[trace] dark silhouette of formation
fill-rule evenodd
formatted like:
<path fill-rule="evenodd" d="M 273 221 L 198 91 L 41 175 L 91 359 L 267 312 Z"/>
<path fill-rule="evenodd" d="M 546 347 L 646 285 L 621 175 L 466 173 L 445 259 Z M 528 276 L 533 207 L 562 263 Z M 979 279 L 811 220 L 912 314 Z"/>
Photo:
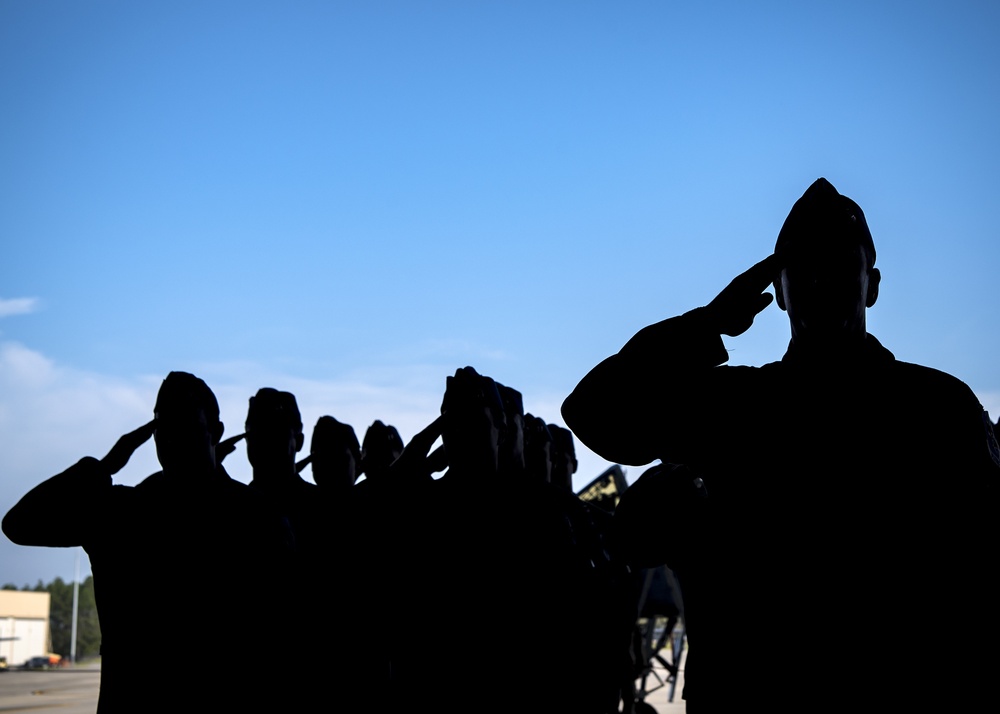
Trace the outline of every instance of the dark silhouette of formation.
<path fill-rule="evenodd" d="M 997 610 L 990 566 L 997 546 L 996 508 L 1000 462 L 990 421 L 970 388 L 949 374 L 898 360 L 866 330 L 866 312 L 878 299 L 880 279 L 872 237 L 860 207 L 821 178 L 795 203 L 778 236 L 775 252 L 735 279 L 708 305 L 646 327 L 584 377 L 562 406 L 563 418 L 579 439 L 605 458 L 628 465 L 663 461 L 626 490 L 615 513 L 616 540 L 632 565 L 669 564 L 680 580 L 690 651 L 685 671 L 687 708 L 693 713 L 731 711 L 766 693 L 768 710 L 795 711 L 829 709 L 844 685 L 862 693 L 870 711 L 973 711 L 990 701 L 997 664 Z M 728 366 L 722 335 L 739 336 L 774 298 L 764 290 L 773 283 L 777 305 L 788 314 L 792 337 L 782 360 L 759 367 Z M 666 508 L 680 527 L 662 528 Z"/>
<path fill-rule="evenodd" d="M 896 360 L 866 329 L 865 311 L 877 301 L 880 280 L 872 238 L 861 208 L 821 178 L 796 202 L 782 228 L 773 254 L 739 276 L 706 306 L 647 327 L 585 377 L 562 405 L 569 430 L 525 412 L 521 393 L 465 366 L 447 378 L 440 413 L 406 444 L 393 426 L 375 420 L 360 443 L 353 427 L 327 415 L 314 425 L 309 452 L 295 395 L 266 387 L 250 397 L 244 432 L 224 440 L 218 403 L 202 379 L 171 371 L 160 388 L 152 421 L 121 438 L 102 460 L 89 457 L 32 489 L 5 516 L 2 530 L 16 544 L 85 547 L 92 561 L 103 638 L 100 713 L 188 711 L 195 699 L 213 711 L 457 712 L 564 712 L 571 714 L 630 714 L 651 709 L 635 694 L 653 631 L 637 629 L 637 617 L 668 617 L 655 653 L 682 617 L 691 643 L 684 696 L 691 714 L 738 711 L 764 696 L 769 710 L 823 711 L 846 685 L 865 694 L 869 710 L 973 709 L 991 695 L 998 627 L 989 567 L 997 541 L 994 517 L 1000 461 L 992 424 L 969 388 L 948 374 Z M 770 284 L 792 327 L 785 357 L 762 367 L 729 367 L 722 336 L 738 337 L 771 301 Z M 611 462 L 652 466 L 607 509 L 573 493 L 574 435 Z M 113 477 L 151 436 L 162 470 L 134 487 L 113 484 Z M 254 476 L 249 486 L 233 481 L 223 467 L 243 439 Z M 209 636 L 235 655 L 200 663 L 190 642 Z M 323 678 L 301 661 L 325 660 Z M 257 660 L 264 650 L 281 653 L 265 667 Z"/>
<path fill-rule="evenodd" d="M 216 399 L 202 379 L 174 371 L 162 383 L 152 421 L 121 439 L 103 460 L 88 458 L 31 490 L 5 516 L 2 529 L 17 544 L 52 546 L 82 545 L 91 556 L 103 638 L 100 713 L 185 711 L 196 700 L 221 711 L 305 711 L 320 702 L 334 711 L 397 711 L 400 707 L 462 713 L 483 696 L 484 677 L 504 681 L 493 702 L 477 709 L 502 712 L 533 702 L 544 711 L 617 712 L 632 615 L 605 617 L 610 601 L 628 603 L 626 570 L 613 565 L 593 514 L 571 490 L 575 462 L 571 433 L 524 414 L 520 393 L 466 367 L 448 377 L 440 415 L 405 445 L 395 427 L 375 420 L 360 445 L 352 427 L 326 415 L 316 421 L 308 456 L 298 458 L 306 440 L 295 395 L 265 386 L 250 398 L 243 432 L 224 440 Z M 134 487 L 114 485 L 111 478 L 151 435 L 163 470 Z M 254 477 L 248 486 L 230 479 L 223 465 L 243 440 Z M 222 661 L 199 662 L 192 641 L 217 640 L 229 654 Z M 316 661 L 318 652 L 330 664 L 325 677 L 302 665 L 303 658 Z M 540 439 L 525 440 L 525 422 L 531 422 Z M 263 665 L 259 653 L 278 653 Z M 301 476 L 310 465 L 315 484 Z M 528 469 L 527 451 L 539 454 Z"/>

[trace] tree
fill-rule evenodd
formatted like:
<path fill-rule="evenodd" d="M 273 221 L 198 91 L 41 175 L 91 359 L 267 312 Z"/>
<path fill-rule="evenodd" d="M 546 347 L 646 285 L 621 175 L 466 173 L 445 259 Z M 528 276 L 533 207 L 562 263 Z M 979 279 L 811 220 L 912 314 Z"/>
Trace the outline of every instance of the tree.
<path fill-rule="evenodd" d="M 43 588 L 50 593 L 50 631 L 52 650 L 65 657 L 69 656 L 70 650 L 72 619 L 72 585 L 63 581 L 60 577 L 56 577 L 53 581 Z"/>
<path fill-rule="evenodd" d="M 77 640 L 77 658 L 81 659 L 96 656 L 100 653 L 101 633 L 96 604 L 93 575 L 89 575 L 80 586 L 79 594 Z"/>
<path fill-rule="evenodd" d="M 52 651 L 66 657 L 71 654 L 72 640 L 73 596 L 73 583 L 67 583 L 57 576 L 51 583 L 45 585 L 40 581 L 32 590 L 39 592 L 44 591 L 50 593 L 50 630 Z M 91 574 L 80 585 L 78 595 L 77 636 L 77 660 L 99 655 L 101 636 L 94 593 L 93 578 Z"/>

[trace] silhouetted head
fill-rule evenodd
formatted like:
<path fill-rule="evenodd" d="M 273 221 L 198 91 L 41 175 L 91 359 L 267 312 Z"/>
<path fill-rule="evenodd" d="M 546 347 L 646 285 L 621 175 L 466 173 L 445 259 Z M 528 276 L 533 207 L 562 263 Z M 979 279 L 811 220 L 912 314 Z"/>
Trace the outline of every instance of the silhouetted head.
<path fill-rule="evenodd" d="M 404 446 L 403 442 L 396 428 L 379 420 L 375 420 L 366 431 L 361 450 L 361 457 L 362 471 L 368 479 L 379 480 L 387 474 L 390 466 L 402 453 Z"/>
<path fill-rule="evenodd" d="M 295 455 L 303 446 L 304 438 L 301 418 L 295 397 L 291 393 L 269 388 L 261 388 L 250 400 L 245 426 L 247 455 L 254 470 L 254 480 L 264 477 L 295 475 Z"/>
<path fill-rule="evenodd" d="M 576 456 L 573 436 L 570 430 L 554 424 L 548 424 L 548 429 L 552 437 L 551 453 L 550 453 L 552 465 L 550 480 L 555 485 L 573 492 L 573 482 L 572 478 L 578 467 Z"/>
<path fill-rule="evenodd" d="M 317 485 L 325 487 L 350 487 L 356 482 L 361 461 L 361 449 L 353 428 L 349 424 L 341 423 L 333 417 L 326 415 L 319 418 L 313 430 L 310 453 L 313 479 Z"/>
<path fill-rule="evenodd" d="M 523 474 L 525 467 L 524 438 L 524 415 L 522 395 L 519 391 L 501 384 L 495 383 L 501 399 L 506 425 L 505 433 L 499 450 L 498 461 L 500 472 L 504 474 L 516 476 Z"/>
<path fill-rule="evenodd" d="M 775 282 L 775 297 L 780 308 L 788 313 L 793 343 L 810 347 L 834 348 L 863 339 L 866 333 L 865 309 L 876 304 L 881 273 L 874 266 L 876 254 L 871 234 L 861 208 L 852 200 L 840 194 L 826 179 L 820 178 L 794 204 L 779 233 L 775 248 L 782 268 Z"/>
<path fill-rule="evenodd" d="M 441 408 L 442 418 L 442 439 L 448 458 L 449 470 L 458 473 L 485 477 L 494 476 L 498 473 L 500 445 L 504 437 L 506 426 L 503 406 L 497 385 L 491 378 L 480 375 L 471 367 L 464 367 L 457 370 L 454 376 L 447 378 L 445 392 Z"/>
<path fill-rule="evenodd" d="M 532 480 L 539 481 L 551 482 L 552 460 L 552 446 L 553 438 L 548 426 L 544 420 L 529 413 L 525 415 L 525 427 L 524 432 L 526 465 L 527 473 Z"/>
<path fill-rule="evenodd" d="M 169 373 L 161 385 L 154 408 L 156 423 L 154 435 L 158 459 L 165 472 L 207 472 L 215 470 L 215 447 L 224 432 L 216 397 L 204 381 L 189 373 L 175 371 Z"/>

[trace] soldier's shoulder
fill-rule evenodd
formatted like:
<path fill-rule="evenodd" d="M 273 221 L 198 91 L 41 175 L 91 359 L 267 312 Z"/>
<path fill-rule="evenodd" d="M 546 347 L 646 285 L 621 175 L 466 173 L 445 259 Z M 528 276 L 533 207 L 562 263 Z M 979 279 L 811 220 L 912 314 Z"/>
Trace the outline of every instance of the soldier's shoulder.
<path fill-rule="evenodd" d="M 942 397 L 951 397 L 966 401 L 971 400 L 978 405 L 978 400 L 968 385 L 956 376 L 942 370 L 927 366 L 894 359 L 890 367 L 895 371 L 901 381 L 910 384 L 914 387 Z"/>

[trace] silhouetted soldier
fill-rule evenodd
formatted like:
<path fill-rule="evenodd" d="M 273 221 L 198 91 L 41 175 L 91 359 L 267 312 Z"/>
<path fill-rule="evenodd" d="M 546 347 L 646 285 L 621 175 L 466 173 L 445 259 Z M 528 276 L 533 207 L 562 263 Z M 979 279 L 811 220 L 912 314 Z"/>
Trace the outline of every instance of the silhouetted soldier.
<path fill-rule="evenodd" d="M 4 517 L 3 530 L 11 540 L 22 545 L 83 546 L 91 558 L 102 637 L 102 667 L 99 712 L 256 711 L 276 704 L 272 681 L 259 677 L 259 656 L 267 647 L 258 635 L 258 622 L 281 615 L 275 611 L 270 583 L 285 577 L 282 567 L 288 554 L 290 536 L 247 486 L 233 480 L 216 468 L 215 448 L 223 431 L 217 401 L 205 382 L 185 372 L 170 372 L 158 392 L 153 421 L 122 437 L 102 460 L 88 457 L 29 491 Z M 162 470 L 135 486 L 113 485 L 112 478 L 148 438 L 153 435 Z M 206 660 L 204 642 L 213 641 L 222 654 Z"/>
<path fill-rule="evenodd" d="M 395 614 L 406 609 L 404 593 L 408 584 L 399 577 L 402 557 L 400 539 L 405 546 L 408 526 L 404 523 L 409 515 L 400 504 L 394 491 L 390 467 L 402 453 L 404 444 L 396 428 L 376 419 L 367 429 L 361 445 L 359 474 L 365 475 L 352 489 L 354 529 L 349 556 L 355 568 L 356 577 L 352 586 L 359 594 L 356 607 L 351 614 L 357 648 L 354 655 L 357 665 L 354 685 L 359 704 L 369 711 L 392 711 L 391 692 L 391 658 L 396 637 Z"/>
<path fill-rule="evenodd" d="M 552 455 L 552 435 L 545 420 L 526 412 L 524 420 L 525 462 L 528 477 L 534 482 L 551 483 Z"/>
<path fill-rule="evenodd" d="M 415 650 L 408 658 L 407 689 L 416 693 L 413 703 L 431 703 L 436 711 L 469 711 L 472 700 L 478 698 L 482 673 L 487 672 L 501 684 L 480 707 L 481 712 L 530 711 L 602 712 L 614 710 L 617 685 L 600 686 L 612 677 L 594 677 L 595 624 L 614 603 L 599 599 L 590 582 L 595 571 L 574 540 L 571 511 L 578 500 L 570 490 L 561 491 L 547 481 L 550 436 L 543 420 L 525 415 L 519 393 L 465 367 L 449 378 L 442 405 L 441 432 L 449 465 L 446 475 L 434 483 L 433 498 L 425 503 L 424 555 L 409 580 L 421 582 L 417 628 L 407 640 Z M 524 453 L 531 448 L 521 426 L 529 424 L 540 434 L 535 442 L 536 474 L 528 474 Z"/>
<path fill-rule="evenodd" d="M 296 470 L 296 455 L 302 448 L 304 440 L 301 418 L 295 397 L 290 393 L 266 387 L 260 389 L 250 400 L 245 426 L 247 457 L 252 467 L 253 476 L 250 486 L 263 495 L 291 526 L 297 553 L 309 561 L 317 560 L 325 548 L 323 522 L 325 515 L 317 486 L 304 480 Z M 311 568 L 314 563 L 306 562 L 304 567 Z"/>
<path fill-rule="evenodd" d="M 637 615 L 637 582 L 623 561 L 613 558 L 609 542 L 612 518 L 611 514 L 579 498 L 573 490 L 573 477 L 578 467 L 572 431 L 555 424 L 547 424 L 547 430 L 551 437 L 549 448 L 551 486 L 559 496 L 560 508 L 570 521 L 579 566 L 572 592 L 567 599 L 566 613 L 576 623 L 566 639 L 574 656 L 579 701 L 574 709 L 580 712 L 617 712 L 621 695 L 622 673 L 631 672 L 630 639 Z M 579 622 L 588 622 L 587 628 L 579 628 Z"/>
<path fill-rule="evenodd" d="M 525 428 L 525 415 L 523 407 L 523 397 L 519 391 L 503 384 L 496 383 L 503 407 L 507 429 L 498 454 L 498 467 L 503 480 L 510 483 L 511 497 L 516 497 L 516 488 L 526 479 Z"/>
<path fill-rule="evenodd" d="M 578 466 L 572 432 L 555 424 L 548 424 L 547 427 L 552 437 L 552 443 L 550 449 L 550 459 L 552 463 L 550 471 L 550 483 L 573 493 L 573 478 Z"/>
<path fill-rule="evenodd" d="M 487 611 L 483 614 L 496 624 L 496 646 L 519 651 L 516 677 L 520 680 L 512 695 L 522 694 L 524 711 L 585 711 L 576 706 L 585 689 L 575 677 L 585 670 L 573 649 L 572 635 L 588 630 L 575 615 L 577 600 L 590 601 L 576 589 L 580 568 L 572 526 L 559 493 L 545 480 L 550 465 L 548 447 L 552 439 L 542 419 L 524 413 L 521 393 L 505 385 L 497 384 L 503 407 L 505 426 L 498 454 L 499 472 L 498 485 L 489 496 L 500 509 L 491 539 L 497 541 L 501 557 L 496 576 L 503 582 L 494 587 L 499 596 L 493 609 L 503 616 L 499 621 Z"/>
<path fill-rule="evenodd" d="M 318 419 L 313 431 L 310 450 L 310 460 L 314 482 L 320 487 L 340 494 L 353 488 L 361 470 L 361 448 L 353 428 L 349 424 L 341 423 L 332 416 L 326 415 Z"/>
<path fill-rule="evenodd" d="M 427 706 L 438 712 L 504 712 L 524 708 L 531 711 L 555 711 L 565 683 L 544 666 L 554 656 L 549 621 L 542 613 L 551 613 L 562 604 L 546 597 L 552 589 L 534 574 L 550 575 L 540 567 L 546 545 L 531 538 L 538 528 L 528 518 L 521 486 L 515 475 L 519 469 L 518 436 L 511 433 L 497 383 L 466 366 L 448 378 L 437 427 L 443 440 L 449 470 L 426 489 L 427 498 L 420 501 L 420 515 L 405 541 L 408 549 L 406 580 L 413 584 L 411 595 L 413 617 L 407 621 L 394 684 L 402 695 L 398 704 L 419 709 Z M 484 674 L 498 684 L 484 700 L 481 689 Z M 548 571 L 559 570 L 559 563 L 545 560 Z M 503 457 L 509 433 L 514 444 Z"/>
<path fill-rule="evenodd" d="M 296 456 L 304 444 L 303 425 L 295 396 L 266 386 L 250 398 L 245 425 L 246 450 L 253 476 L 250 485 L 290 527 L 294 538 L 295 553 L 292 576 L 284 582 L 280 601 L 288 613 L 269 630 L 275 644 L 283 647 L 285 652 L 335 652 L 340 645 L 338 623 L 343 616 L 344 592 L 350 573 L 332 569 L 330 559 L 331 551 L 339 533 L 335 530 L 324 494 L 317 485 L 303 480 L 296 467 Z M 271 675 L 285 680 L 289 706 L 305 705 L 322 695 L 335 700 L 344 695 L 345 681 L 335 669 L 321 690 L 319 682 L 309 677 L 294 656 L 283 656 L 272 665 Z M 291 615 L 299 607 L 314 612 L 324 612 L 326 616 L 311 618 L 307 626 Z"/>
<path fill-rule="evenodd" d="M 367 429 L 362 445 L 362 470 L 365 475 L 366 479 L 378 483 L 382 483 L 389 473 L 389 468 L 403 451 L 404 444 L 395 426 L 385 424 L 380 420 L 376 420 Z"/>
<path fill-rule="evenodd" d="M 866 329 L 865 311 L 876 303 L 880 281 L 871 235 L 861 209 L 821 178 L 795 203 L 778 236 L 775 253 L 736 278 L 708 305 L 642 329 L 617 353 L 594 368 L 563 403 L 563 417 L 579 439 L 608 460 L 640 466 L 656 459 L 689 466 L 707 491 L 700 559 L 694 566 L 705 597 L 696 603 L 681 578 L 688 618 L 697 610 L 701 621 L 691 628 L 685 694 L 690 712 L 729 711 L 763 694 L 770 710 L 813 709 L 836 697 L 840 686 L 864 693 L 868 709 L 962 710 L 990 699 L 997 665 L 997 616 L 989 574 L 997 545 L 995 508 L 1000 460 L 982 406 L 964 383 L 942 372 L 896 360 Z M 720 335 L 740 336 L 773 298 L 763 291 L 773 282 L 778 306 L 788 314 L 792 337 L 783 359 L 759 368 L 722 366 L 728 356 Z M 652 497 L 660 487 L 626 490 L 618 513 L 630 496 L 635 500 L 622 527 L 646 558 L 671 549 L 666 502 Z M 937 643 L 926 642 L 929 628 L 937 631 Z"/>

